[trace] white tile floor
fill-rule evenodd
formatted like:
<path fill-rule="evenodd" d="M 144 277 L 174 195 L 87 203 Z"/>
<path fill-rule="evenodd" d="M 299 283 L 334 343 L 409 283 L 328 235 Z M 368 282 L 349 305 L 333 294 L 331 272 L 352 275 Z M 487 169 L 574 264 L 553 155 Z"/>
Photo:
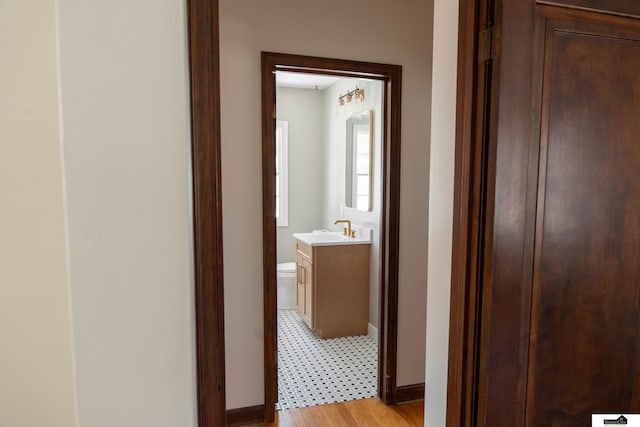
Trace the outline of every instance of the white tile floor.
<path fill-rule="evenodd" d="M 377 345 L 369 336 L 345 337 L 321 340 L 311 331 L 294 310 L 278 310 L 278 397 L 277 410 L 289 409 L 375 397 L 377 386 Z"/>

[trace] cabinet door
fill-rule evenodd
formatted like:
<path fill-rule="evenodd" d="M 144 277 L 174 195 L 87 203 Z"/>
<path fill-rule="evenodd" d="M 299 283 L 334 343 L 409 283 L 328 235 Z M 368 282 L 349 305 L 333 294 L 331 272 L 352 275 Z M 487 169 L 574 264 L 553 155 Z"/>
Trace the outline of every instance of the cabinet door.
<path fill-rule="evenodd" d="M 301 264 L 302 270 L 302 275 L 304 282 L 303 284 L 304 288 L 304 312 L 303 319 L 312 330 L 314 328 L 313 315 L 313 281 L 312 268 L 311 264 L 304 259 Z"/>
<path fill-rule="evenodd" d="M 304 318 L 305 312 L 305 292 L 304 279 L 302 273 L 302 261 L 298 256 L 296 259 L 296 310 L 300 317 Z"/>

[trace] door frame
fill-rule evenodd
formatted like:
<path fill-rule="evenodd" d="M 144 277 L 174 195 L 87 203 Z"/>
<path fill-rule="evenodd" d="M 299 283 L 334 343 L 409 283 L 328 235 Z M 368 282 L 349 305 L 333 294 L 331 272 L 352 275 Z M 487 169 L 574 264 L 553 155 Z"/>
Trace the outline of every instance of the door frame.
<path fill-rule="evenodd" d="M 495 137 L 497 122 L 498 75 L 500 51 L 500 0 L 459 0 L 459 15 L 456 106 L 455 166 L 450 311 L 446 426 L 455 427 L 480 425 L 486 375 L 486 325 L 482 321 L 489 290 L 493 209 L 493 200 L 495 192 L 495 148 L 490 143 Z M 494 30 L 489 33 L 483 31 L 491 26 Z"/>
<path fill-rule="evenodd" d="M 395 403 L 397 393 L 396 378 L 398 302 L 399 201 L 400 189 L 400 142 L 402 66 L 365 62 L 268 52 L 262 52 L 261 64 L 262 98 L 263 246 L 264 326 L 264 373 L 265 399 L 264 416 L 265 422 L 273 422 L 275 415 L 275 405 L 277 401 L 277 271 L 275 200 L 275 70 L 377 79 L 384 82 L 384 116 L 382 152 L 382 206 L 380 256 L 381 261 L 380 284 L 380 313 L 378 375 L 378 396 L 387 404 Z"/>
<path fill-rule="evenodd" d="M 226 425 L 225 373 L 222 220 L 221 175 L 220 105 L 218 0 L 186 0 L 189 61 L 192 165 L 193 169 L 193 211 L 196 349 L 197 403 L 198 425 L 202 427 Z"/>

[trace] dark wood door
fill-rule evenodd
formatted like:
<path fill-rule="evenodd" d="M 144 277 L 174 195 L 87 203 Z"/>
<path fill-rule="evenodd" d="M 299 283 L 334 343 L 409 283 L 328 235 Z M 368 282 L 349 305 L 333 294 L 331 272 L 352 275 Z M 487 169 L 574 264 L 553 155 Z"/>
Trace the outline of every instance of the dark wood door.
<path fill-rule="evenodd" d="M 493 84 L 496 89 L 490 128 L 489 212 L 484 285 L 479 359 L 477 426 L 591 426 L 591 412 L 640 412 L 640 18 L 640 2 L 584 0 L 553 2 L 503 0 L 495 16 L 501 35 L 499 54 L 494 60 Z"/>

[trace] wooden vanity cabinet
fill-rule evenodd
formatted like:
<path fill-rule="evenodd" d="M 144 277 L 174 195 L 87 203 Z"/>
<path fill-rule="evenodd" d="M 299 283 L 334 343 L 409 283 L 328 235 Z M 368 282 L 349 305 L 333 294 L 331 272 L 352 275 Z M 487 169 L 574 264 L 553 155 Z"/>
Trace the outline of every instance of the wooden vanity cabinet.
<path fill-rule="evenodd" d="M 362 244 L 311 246 L 296 240 L 296 310 L 304 322 L 321 338 L 329 338 L 358 335 L 367 335 L 368 329 L 370 243 Z"/>

